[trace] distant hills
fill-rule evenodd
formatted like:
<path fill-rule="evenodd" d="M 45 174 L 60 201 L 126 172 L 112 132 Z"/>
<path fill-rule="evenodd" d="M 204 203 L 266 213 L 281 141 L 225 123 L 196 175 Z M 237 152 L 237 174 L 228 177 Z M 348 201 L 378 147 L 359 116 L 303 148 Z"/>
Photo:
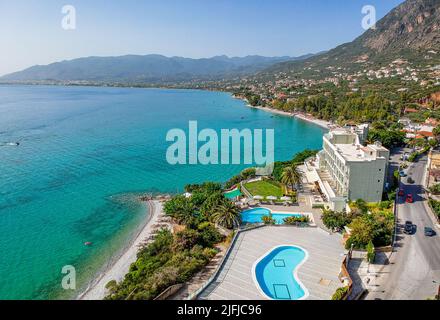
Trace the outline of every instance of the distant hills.
<path fill-rule="evenodd" d="M 308 58 L 313 55 L 306 55 L 298 58 L 286 57 L 270 57 L 256 56 L 236 57 L 218 56 L 202 59 L 194 59 L 179 57 L 166 57 L 162 55 L 128 55 L 115 57 L 90 57 L 58 62 L 47 65 L 39 65 L 1 77 L 0 81 L 16 81 L 20 82 L 33 81 L 78 81 L 132 83 L 155 83 L 200 80 L 211 80 L 255 73 L 280 62 L 300 60 Z"/>
<path fill-rule="evenodd" d="M 386 65 L 397 58 L 407 59 L 416 63 L 423 59 L 425 54 L 437 55 L 440 51 L 440 0 L 408 0 L 395 8 L 377 23 L 375 30 L 370 29 L 353 41 L 339 46 L 323 54 L 300 61 L 287 61 L 269 67 L 263 71 L 264 76 L 279 72 L 295 72 L 310 68 L 321 70 L 321 76 L 326 75 L 325 68 L 332 68 L 339 67 L 354 71 L 370 66 Z M 307 72 L 302 74 L 307 77 Z"/>
<path fill-rule="evenodd" d="M 115 57 L 89 57 L 36 66 L 1 77 L 0 82 L 74 82 L 107 83 L 137 85 L 157 85 L 206 88 L 215 87 L 219 88 L 239 83 L 250 78 L 256 82 L 271 82 L 277 79 L 311 79 L 318 80 L 336 76 L 340 73 L 347 75 L 354 74 L 367 70 L 374 70 L 388 65 L 396 59 L 404 59 L 420 69 L 436 66 L 440 60 L 440 0 L 408 0 L 395 8 L 376 24 L 376 29 L 370 29 L 352 42 L 343 44 L 329 51 L 297 57 L 272 57 L 254 56 L 238 57 L 216 56 L 211 58 L 197 59 L 178 57 L 166 57 L 162 55 L 130 55 Z"/>

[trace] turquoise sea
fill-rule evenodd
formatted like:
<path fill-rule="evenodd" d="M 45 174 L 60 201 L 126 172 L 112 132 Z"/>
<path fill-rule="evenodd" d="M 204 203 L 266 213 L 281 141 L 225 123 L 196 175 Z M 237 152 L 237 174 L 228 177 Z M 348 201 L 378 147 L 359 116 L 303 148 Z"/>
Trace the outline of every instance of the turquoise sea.
<path fill-rule="evenodd" d="M 200 128 L 228 129 L 239 128 L 275 128 L 275 160 L 287 160 L 295 153 L 306 148 L 320 148 L 323 129 L 299 120 L 275 115 L 246 107 L 244 103 L 225 93 L 185 90 L 140 89 L 120 88 L 43 86 L 0 86 L 0 299 L 42 299 L 71 298 L 77 295 L 92 277 L 111 260 L 112 256 L 121 250 L 139 229 L 148 214 L 146 207 L 135 200 L 134 194 L 146 192 L 181 192 L 185 184 L 206 181 L 224 181 L 241 170 L 244 166 L 228 165 L 196 165 L 172 166 L 167 163 L 165 157 L 168 145 L 165 138 L 168 129 L 175 128 L 187 129 L 189 120 L 197 120 Z M 76 267 L 78 280 L 77 291 L 61 290 L 62 268 L 65 264 Z M 20 141 L 18 148 L 2 143 Z M 84 242 L 93 242 L 93 246 L 85 246 Z"/>

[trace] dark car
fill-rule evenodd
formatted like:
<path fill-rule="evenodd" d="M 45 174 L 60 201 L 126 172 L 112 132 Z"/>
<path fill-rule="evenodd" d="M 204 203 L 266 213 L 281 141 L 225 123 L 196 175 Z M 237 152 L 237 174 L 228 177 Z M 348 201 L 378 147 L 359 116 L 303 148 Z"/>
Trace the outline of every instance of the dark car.
<path fill-rule="evenodd" d="M 415 182 L 413 178 L 409 177 L 407 180 L 407 183 L 410 184 L 414 184 Z"/>
<path fill-rule="evenodd" d="M 436 234 L 436 233 L 433 229 L 429 227 L 425 227 L 424 230 L 424 232 L 425 236 L 430 237 L 435 236 Z"/>
<path fill-rule="evenodd" d="M 405 194 L 403 189 L 400 189 L 398 193 L 399 198 L 400 197 L 403 197 Z"/>
<path fill-rule="evenodd" d="M 405 224 L 404 229 L 404 233 L 407 234 L 412 234 L 413 232 L 414 225 L 413 224 L 411 221 L 406 221 Z"/>

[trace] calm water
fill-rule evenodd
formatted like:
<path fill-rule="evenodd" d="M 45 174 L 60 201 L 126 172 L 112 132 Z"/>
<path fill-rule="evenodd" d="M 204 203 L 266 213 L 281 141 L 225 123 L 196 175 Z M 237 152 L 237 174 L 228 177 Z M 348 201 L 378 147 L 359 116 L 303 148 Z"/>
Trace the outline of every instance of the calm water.
<path fill-rule="evenodd" d="M 109 261 L 113 253 L 120 251 L 146 218 L 146 208 L 134 200 L 133 194 L 141 192 L 179 192 L 185 184 L 206 181 L 224 181 L 241 170 L 241 166 L 205 166 L 199 165 L 169 166 L 164 158 L 168 145 L 164 138 L 170 128 L 187 129 L 189 120 L 198 120 L 199 128 L 275 128 L 275 159 L 284 161 L 303 148 L 320 148 L 322 129 L 304 122 L 270 114 L 245 107 L 243 103 L 223 93 L 193 91 L 74 87 L 18 86 L 0 86 L 0 142 L 21 141 L 20 147 L 0 146 L 0 299 L 26 299 L 69 298 L 76 295 L 98 270 Z M 61 291 L 62 267 L 66 265 L 75 266 L 79 283 L 76 292 Z M 94 242 L 92 247 L 83 246 L 87 241 Z"/>
<path fill-rule="evenodd" d="M 271 212 L 270 210 L 266 208 L 261 207 L 259 208 L 255 208 L 242 212 L 241 216 L 242 220 L 243 221 L 241 222 L 254 224 L 255 223 L 263 223 L 262 219 L 264 216 L 268 216 L 271 214 L 272 218 L 274 219 L 276 224 L 280 224 L 278 225 L 284 224 L 284 219 L 290 217 L 301 217 L 301 214 L 297 214 L 293 213 L 291 214 Z"/>
<path fill-rule="evenodd" d="M 298 247 L 292 246 L 282 246 L 274 249 L 261 260 L 257 264 L 254 270 L 255 278 L 260 288 L 264 293 L 268 297 L 275 300 L 296 300 L 305 298 L 308 294 L 307 290 L 299 283 L 296 273 L 298 267 L 308 256 L 304 250 Z"/>

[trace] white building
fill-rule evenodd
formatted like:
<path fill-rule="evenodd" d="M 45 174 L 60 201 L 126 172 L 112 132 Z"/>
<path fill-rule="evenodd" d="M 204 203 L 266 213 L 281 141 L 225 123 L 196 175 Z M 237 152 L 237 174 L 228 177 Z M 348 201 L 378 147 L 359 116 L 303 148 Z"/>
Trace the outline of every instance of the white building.
<path fill-rule="evenodd" d="M 356 128 L 335 129 L 324 135 L 323 140 L 323 150 L 319 152 L 312 167 L 316 171 L 317 183 L 329 202 L 332 209 L 338 211 L 343 209 L 347 200 L 354 201 L 358 199 L 362 199 L 368 202 L 377 202 L 381 201 L 386 181 L 388 164 L 390 154 L 388 149 L 384 148 L 380 143 L 366 146 L 362 145 L 360 137 L 364 140 L 368 131 L 367 126 L 360 126 Z"/>

